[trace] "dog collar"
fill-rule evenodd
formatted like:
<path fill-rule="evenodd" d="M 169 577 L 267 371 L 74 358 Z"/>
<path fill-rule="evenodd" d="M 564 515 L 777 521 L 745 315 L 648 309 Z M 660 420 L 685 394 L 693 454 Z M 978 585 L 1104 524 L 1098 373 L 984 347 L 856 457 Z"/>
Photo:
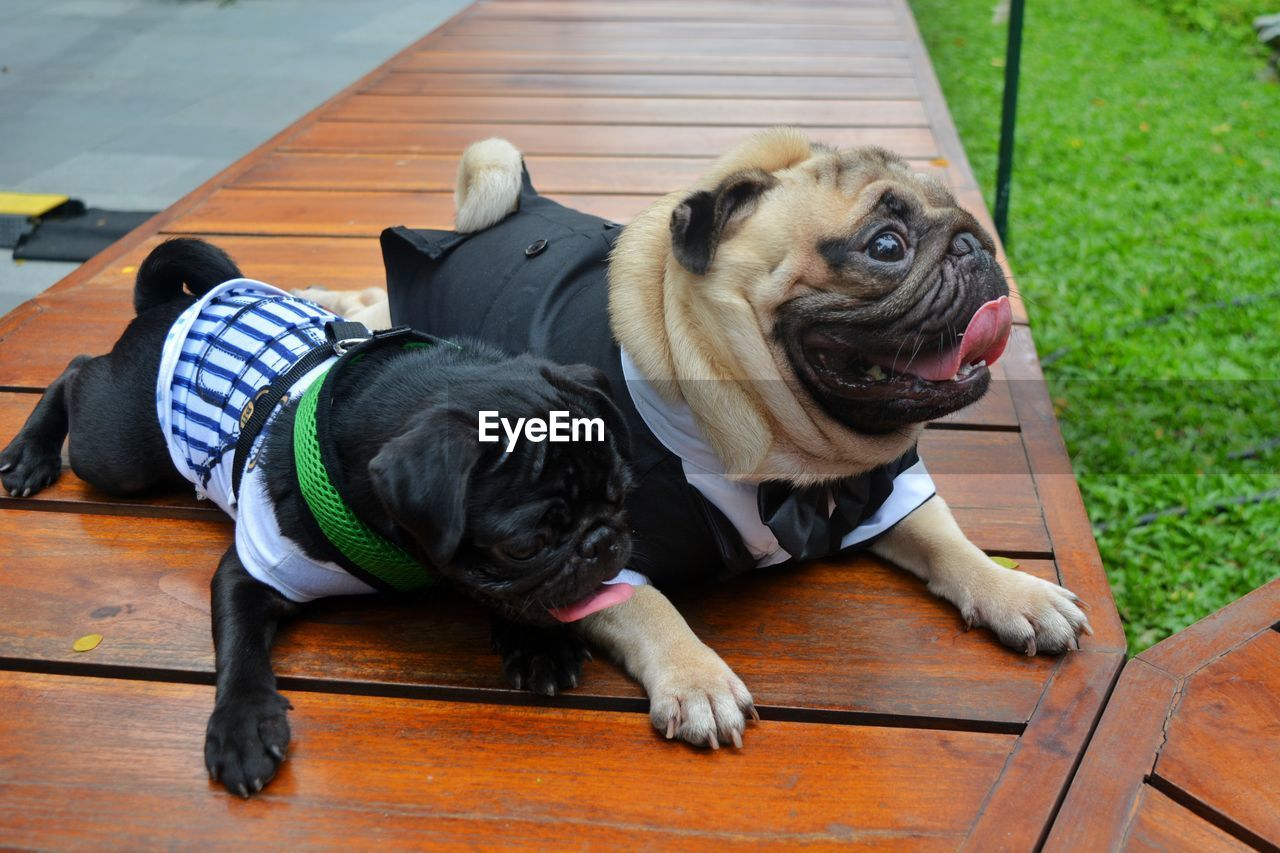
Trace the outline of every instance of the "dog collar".
<path fill-rule="evenodd" d="M 336 378 L 344 368 L 366 356 L 371 350 L 389 345 L 411 348 L 438 344 L 457 345 L 403 328 L 371 335 L 358 324 L 344 324 L 342 336 L 331 332 L 331 351 L 341 356 L 308 389 L 299 401 L 293 428 L 295 469 L 300 489 L 316 530 L 345 558 L 340 562 L 344 568 L 383 591 L 408 592 L 424 589 L 436 580 L 426 568 L 402 548 L 371 528 L 344 502 L 341 469 L 327 431 Z M 357 336 L 351 329 L 357 325 L 364 336 Z"/>

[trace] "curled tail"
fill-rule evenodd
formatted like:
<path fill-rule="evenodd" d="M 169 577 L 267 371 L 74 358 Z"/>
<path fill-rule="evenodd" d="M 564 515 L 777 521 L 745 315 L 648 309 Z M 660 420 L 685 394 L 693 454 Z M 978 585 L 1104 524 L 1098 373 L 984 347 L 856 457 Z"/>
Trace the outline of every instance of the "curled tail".
<path fill-rule="evenodd" d="M 455 195 L 456 230 L 461 233 L 477 232 L 496 224 L 517 208 L 522 178 L 522 161 L 520 151 L 506 139 L 490 138 L 473 144 L 466 149 L 459 166 Z"/>
<path fill-rule="evenodd" d="M 241 271 L 223 250 L 203 240 L 192 238 L 174 238 L 163 243 L 152 251 L 138 269 L 134 294 L 135 313 L 139 314 L 183 295 L 184 291 L 199 296 L 221 283 L 241 277 Z"/>

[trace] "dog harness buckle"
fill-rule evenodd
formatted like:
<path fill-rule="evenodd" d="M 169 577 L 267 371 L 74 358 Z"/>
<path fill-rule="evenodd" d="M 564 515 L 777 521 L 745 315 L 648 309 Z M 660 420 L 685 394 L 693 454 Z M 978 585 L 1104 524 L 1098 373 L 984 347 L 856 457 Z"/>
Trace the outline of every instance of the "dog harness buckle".
<path fill-rule="evenodd" d="M 331 344 L 333 352 L 339 356 L 345 355 L 348 350 L 373 338 L 373 334 L 362 323 L 356 322 L 335 320 L 325 324 L 326 334 Z"/>

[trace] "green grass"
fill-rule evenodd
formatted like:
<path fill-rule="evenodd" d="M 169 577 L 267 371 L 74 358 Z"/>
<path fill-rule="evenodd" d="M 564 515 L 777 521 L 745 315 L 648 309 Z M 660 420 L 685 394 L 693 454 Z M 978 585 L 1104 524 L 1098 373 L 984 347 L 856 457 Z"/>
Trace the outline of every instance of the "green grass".
<path fill-rule="evenodd" d="M 1280 489 L 1280 445 L 1243 459 L 1237 455 L 1280 437 L 1280 87 L 1261 76 L 1265 61 L 1235 27 L 1211 32 L 1187 24 L 1186 0 L 1149 6 L 1122 0 L 1027 4 L 1010 227 L 1009 259 L 1025 298 L 1041 354 L 1057 353 L 1045 370 L 1086 503 L 1133 652 L 1140 651 L 1280 574 L 1280 499 L 1236 506 L 1231 499 Z M 993 21 L 993 0 L 911 0 L 971 162 L 991 204 L 998 138 L 1006 26 Z M 1178 505 L 1189 511 L 1139 525 L 1140 517 Z M 1249 294 L 1243 305 L 1220 304 Z"/>

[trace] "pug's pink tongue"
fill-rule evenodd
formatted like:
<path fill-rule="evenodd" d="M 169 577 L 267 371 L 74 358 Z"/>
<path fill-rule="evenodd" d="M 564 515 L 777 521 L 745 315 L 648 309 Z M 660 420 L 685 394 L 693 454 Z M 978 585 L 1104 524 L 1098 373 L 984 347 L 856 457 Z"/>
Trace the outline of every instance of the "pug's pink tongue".
<path fill-rule="evenodd" d="M 942 381 L 954 378 L 962 366 L 984 360 L 989 367 L 1002 355 L 1011 332 L 1012 312 L 1008 297 L 1002 296 L 981 306 L 968 323 L 958 346 L 946 353 L 932 355 L 918 354 L 908 364 L 898 367 L 890 363 L 882 366 L 908 373 L 930 381 Z"/>
<path fill-rule="evenodd" d="M 602 584 L 584 599 L 564 607 L 549 610 L 550 614 L 559 621 L 567 623 L 577 621 L 591 614 L 628 600 L 636 590 L 631 584 L 620 583 Z"/>

